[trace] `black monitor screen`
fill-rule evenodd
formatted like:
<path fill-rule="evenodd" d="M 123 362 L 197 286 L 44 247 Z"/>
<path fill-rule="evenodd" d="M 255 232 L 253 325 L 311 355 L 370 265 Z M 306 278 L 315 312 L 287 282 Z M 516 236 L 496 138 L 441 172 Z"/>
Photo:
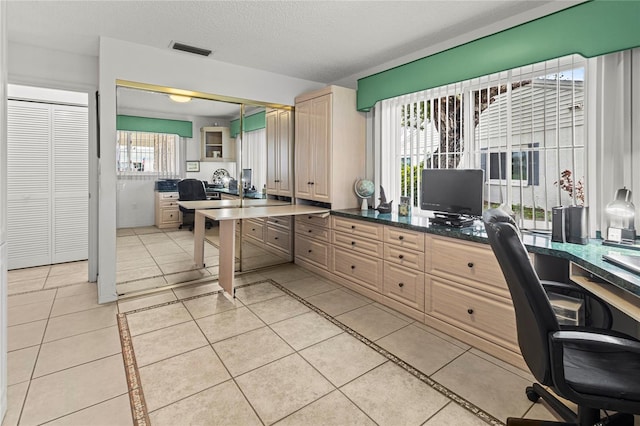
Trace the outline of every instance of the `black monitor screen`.
<path fill-rule="evenodd" d="M 482 169 L 422 169 L 421 199 L 420 209 L 451 214 L 458 214 L 474 216 L 482 215 L 484 178 Z"/>

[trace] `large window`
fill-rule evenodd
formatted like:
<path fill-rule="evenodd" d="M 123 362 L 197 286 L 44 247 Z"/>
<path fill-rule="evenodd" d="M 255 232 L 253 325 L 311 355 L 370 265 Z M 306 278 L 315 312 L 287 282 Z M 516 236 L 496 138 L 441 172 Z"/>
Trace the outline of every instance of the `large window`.
<path fill-rule="evenodd" d="M 584 129 L 585 75 L 584 59 L 574 55 L 399 97 L 383 101 L 380 106 L 380 178 L 390 200 L 406 196 L 414 201 L 414 214 L 419 213 L 420 173 L 421 168 L 482 168 L 485 172 L 485 207 L 508 204 L 516 214 L 521 226 L 532 228 L 550 228 L 550 207 L 562 204 L 584 204 L 584 191 L 586 157 Z"/>
<path fill-rule="evenodd" d="M 117 141 L 116 150 L 117 170 L 119 176 L 135 176 L 148 177 L 153 179 L 177 177 L 179 173 L 178 169 L 179 161 L 178 144 L 179 136 L 172 134 L 126 131 L 117 131 Z"/>

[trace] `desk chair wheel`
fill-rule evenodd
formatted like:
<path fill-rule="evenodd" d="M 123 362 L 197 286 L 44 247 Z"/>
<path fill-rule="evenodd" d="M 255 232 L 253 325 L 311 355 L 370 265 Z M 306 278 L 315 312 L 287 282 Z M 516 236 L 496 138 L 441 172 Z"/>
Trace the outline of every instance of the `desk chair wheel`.
<path fill-rule="evenodd" d="M 527 397 L 530 401 L 535 403 L 536 402 L 540 399 L 540 395 L 533 389 L 534 388 L 530 386 L 528 387 L 527 387 L 525 392 Z"/>

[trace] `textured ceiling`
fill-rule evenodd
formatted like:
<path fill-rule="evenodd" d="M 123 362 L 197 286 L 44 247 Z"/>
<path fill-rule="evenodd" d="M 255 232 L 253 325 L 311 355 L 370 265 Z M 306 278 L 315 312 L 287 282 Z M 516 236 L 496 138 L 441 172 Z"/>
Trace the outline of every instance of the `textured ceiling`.
<path fill-rule="evenodd" d="M 323 83 L 335 83 L 375 67 L 401 58 L 405 61 L 413 59 L 409 55 L 444 46 L 454 41 L 459 44 L 567 7 L 580 2 L 569 0 L 543 1 L 526 0 L 416 1 L 32 1 L 12 0 L 7 3 L 9 41 L 93 56 L 98 56 L 98 36 L 105 36 L 160 48 L 168 48 L 172 40 L 214 50 L 213 59 Z"/>

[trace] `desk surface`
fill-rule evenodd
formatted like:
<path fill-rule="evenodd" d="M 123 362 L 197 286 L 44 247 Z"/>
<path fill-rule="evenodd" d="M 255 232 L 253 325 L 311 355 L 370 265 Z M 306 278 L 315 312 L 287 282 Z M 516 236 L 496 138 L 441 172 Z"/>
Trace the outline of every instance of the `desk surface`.
<path fill-rule="evenodd" d="M 229 208 L 205 210 L 198 210 L 196 214 L 206 216 L 204 217 L 219 221 L 230 220 L 249 219 L 253 218 L 268 217 L 283 216 L 307 214 L 329 214 L 330 210 L 325 208 L 305 205 L 277 205 L 257 206 L 249 208 Z"/>
<path fill-rule="evenodd" d="M 177 201 L 178 205 L 187 209 L 196 209 L 194 210 L 209 209 L 239 208 L 241 204 L 239 199 L 235 200 L 207 200 L 185 201 Z M 290 203 L 284 201 L 265 199 L 247 199 L 242 201 L 242 205 L 246 207 L 271 206 L 279 206 L 290 205 Z"/>

